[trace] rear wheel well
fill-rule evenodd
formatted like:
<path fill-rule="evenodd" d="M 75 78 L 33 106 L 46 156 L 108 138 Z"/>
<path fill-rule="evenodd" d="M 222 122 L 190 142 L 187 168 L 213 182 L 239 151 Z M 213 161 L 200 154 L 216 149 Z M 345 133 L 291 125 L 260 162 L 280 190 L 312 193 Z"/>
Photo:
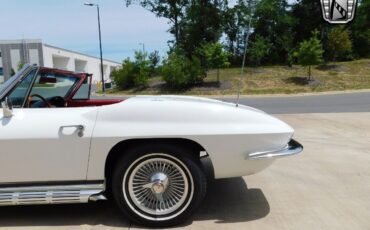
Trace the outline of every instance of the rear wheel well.
<path fill-rule="evenodd" d="M 110 195 L 111 189 L 110 191 L 111 177 L 112 173 L 113 173 L 116 162 L 124 155 L 126 151 L 137 146 L 143 145 L 164 144 L 169 144 L 181 147 L 181 148 L 188 149 L 193 155 L 194 159 L 200 159 L 203 154 L 201 156 L 201 152 L 206 151 L 200 144 L 192 140 L 181 138 L 157 138 L 153 139 L 131 139 L 122 141 L 116 144 L 110 151 L 107 157 L 105 165 L 106 192 Z M 204 170 L 208 175 L 212 177 L 210 174 L 213 174 L 213 170 L 206 168 Z"/>

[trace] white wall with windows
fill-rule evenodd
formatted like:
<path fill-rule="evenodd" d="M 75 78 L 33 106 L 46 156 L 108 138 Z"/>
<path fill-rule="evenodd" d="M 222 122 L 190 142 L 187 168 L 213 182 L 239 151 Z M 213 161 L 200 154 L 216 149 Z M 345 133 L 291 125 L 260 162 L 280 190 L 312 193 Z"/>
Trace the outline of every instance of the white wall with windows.
<path fill-rule="evenodd" d="M 18 70 L 18 66 L 21 61 L 20 50 L 18 49 L 11 49 L 10 52 L 10 56 L 12 61 L 11 63 L 11 67 L 14 71 Z"/>
<path fill-rule="evenodd" d="M 39 50 L 37 49 L 29 49 L 29 55 L 28 53 L 29 59 L 29 61 L 30 63 L 40 65 L 39 58 Z"/>
<path fill-rule="evenodd" d="M 45 44 L 43 46 L 43 54 L 44 66 L 47 67 L 57 68 L 77 72 L 85 72 L 93 74 L 93 82 L 96 83 L 101 81 L 100 58 L 90 56 L 56 47 Z M 107 60 L 103 60 L 103 64 L 104 82 L 111 82 L 110 76 L 112 71 L 121 65 L 117 62 Z"/>
<path fill-rule="evenodd" d="M 87 70 L 87 66 L 88 62 L 84 60 L 80 60 L 76 58 L 75 61 L 75 71 L 78 72 L 86 72 Z"/>
<path fill-rule="evenodd" d="M 21 39 L 17 40 L 0 40 L 0 83 L 7 79 L 19 69 L 20 64 L 26 63 L 35 64 L 46 67 L 55 68 L 77 72 L 86 72 L 93 75 L 93 83 L 101 82 L 100 58 L 73 51 L 53 46 L 43 43 L 41 39 Z M 107 83 L 111 82 L 110 76 L 112 71 L 116 68 L 120 66 L 120 63 L 104 59 L 103 62 L 103 69 L 104 81 Z"/>

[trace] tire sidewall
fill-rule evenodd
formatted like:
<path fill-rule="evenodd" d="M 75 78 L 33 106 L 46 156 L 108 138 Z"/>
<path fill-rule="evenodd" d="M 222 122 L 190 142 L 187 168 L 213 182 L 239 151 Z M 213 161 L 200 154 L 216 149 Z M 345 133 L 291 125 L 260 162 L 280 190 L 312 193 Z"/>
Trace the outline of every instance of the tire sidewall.
<path fill-rule="evenodd" d="M 199 159 L 195 158 L 194 154 L 190 153 L 183 148 L 180 148 L 175 146 L 158 144 L 159 145 L 141 146 L 128 150 L 125 154 L 117 163 L 113 174 L 112 183 L 112 189 L 113 195 L 118 206 L 130 219 L 140 224 L 158 227 L 176 225 L 186 220 L 196 209 L 204 198 L 206 190 L 206 180 L 200 164 Z M 156 154 L 164 154 L 176 160 L 174 162 L 180 166 L 185 168 L 187 176 L 192 177 L 187 179 L 192 181 L 193 188 L 188 188 L 193 190 L 191 195 L 189 190 L 190 202 L 186 201 L 182 206 L 188 204 L 185 210 L 173 218 L 164 220 L 151 220 L 142 217 L 131 209 L 136 207 L 128 204 L 124 196 L 123 187 L 127 187 L 127 183 L 123 184 L 124 177 L 127 171 L 131 166 L 136 160 L 152 154 L 155 158 Z M 180 211 L 182 207 L 175 211 Z M 180 165 L 177 161 L 183 163 Z"/>

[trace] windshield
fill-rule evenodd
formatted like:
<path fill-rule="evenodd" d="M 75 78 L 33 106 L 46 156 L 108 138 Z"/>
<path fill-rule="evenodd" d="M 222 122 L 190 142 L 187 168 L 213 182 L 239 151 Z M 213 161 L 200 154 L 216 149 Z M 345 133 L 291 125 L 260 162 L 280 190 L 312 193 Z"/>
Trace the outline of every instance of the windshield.
<path fill-rule="evenodd" d="M 8 96 L 12 103 L 15 108 L 21 108 L 23 105 L 25 98 L 30 87 L 32 83 L 34 75 L 35 75 L 36 71 L 37 70 L 34 70 L 27 74 L 27 75 Z"/>
<path fill-rule="evenodd" d="M 79 78 L 75 77 L 76 76 L 62 74 L 52 73 L 47 72 L 45 73 L 39 73 L 33 86 L 31 93 L 31 95 L 37 94 L 40 95 L 45 98 L 58 97 L 56 96 L 65 98 L 71 91 L 78 82 Z"/>
<path fill-rule="evenodd" d="M 22 69 L 15 74 L 2 84 L 0 86 L 0 99 L 8 88 L 16 82 L 23 74 L 30 66 L 29 65 L 25 65 Z"/>
<path fill-rule="evenodd" d="M 86 100 L 90 98 L 90 87 L 91 77 L 93 76 L 87 76 L 83 83 L 80 87 L 76 93 L 73 97 L 74 100 Z"/>
<path fill-rule="evenodd" d="M 11 85 L 17 78 L 17 77 L 18 76 L 14 75 L 2 84 L 0 84 L 0 93 Z"/>

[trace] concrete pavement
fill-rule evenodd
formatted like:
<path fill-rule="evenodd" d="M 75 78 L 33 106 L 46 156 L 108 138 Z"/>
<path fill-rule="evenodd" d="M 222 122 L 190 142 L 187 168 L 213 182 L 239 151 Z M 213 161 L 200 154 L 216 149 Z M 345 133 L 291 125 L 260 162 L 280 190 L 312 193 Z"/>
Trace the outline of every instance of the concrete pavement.
<path fill-rule="evenodd" d="M 307 114 L 279 115 L 278 117 L 292 125 L 296 131 L 295 138 L 303 144 L 305 149 L 301 155 L 277 160 L 271 167 L 256 175 L 240 178 L 219 180 L 211 184 L 205 202 L 191 220 L 177 228 L 194 229 L 243 229 L 254 230 L 274 229 L 309 230 L 315 229 L 332 230 L 342 229 L 361 230 L 370 229 L 370 113 L 346 113 L 338 114 L 331 113 L 327 114 Z M 0 207 L 0 229 L 129 229 L 142 229 L 130 224 L 113 206 L 105 202 L 93 204 L 83 205 L 66 205 L 15 207 Z"/>

